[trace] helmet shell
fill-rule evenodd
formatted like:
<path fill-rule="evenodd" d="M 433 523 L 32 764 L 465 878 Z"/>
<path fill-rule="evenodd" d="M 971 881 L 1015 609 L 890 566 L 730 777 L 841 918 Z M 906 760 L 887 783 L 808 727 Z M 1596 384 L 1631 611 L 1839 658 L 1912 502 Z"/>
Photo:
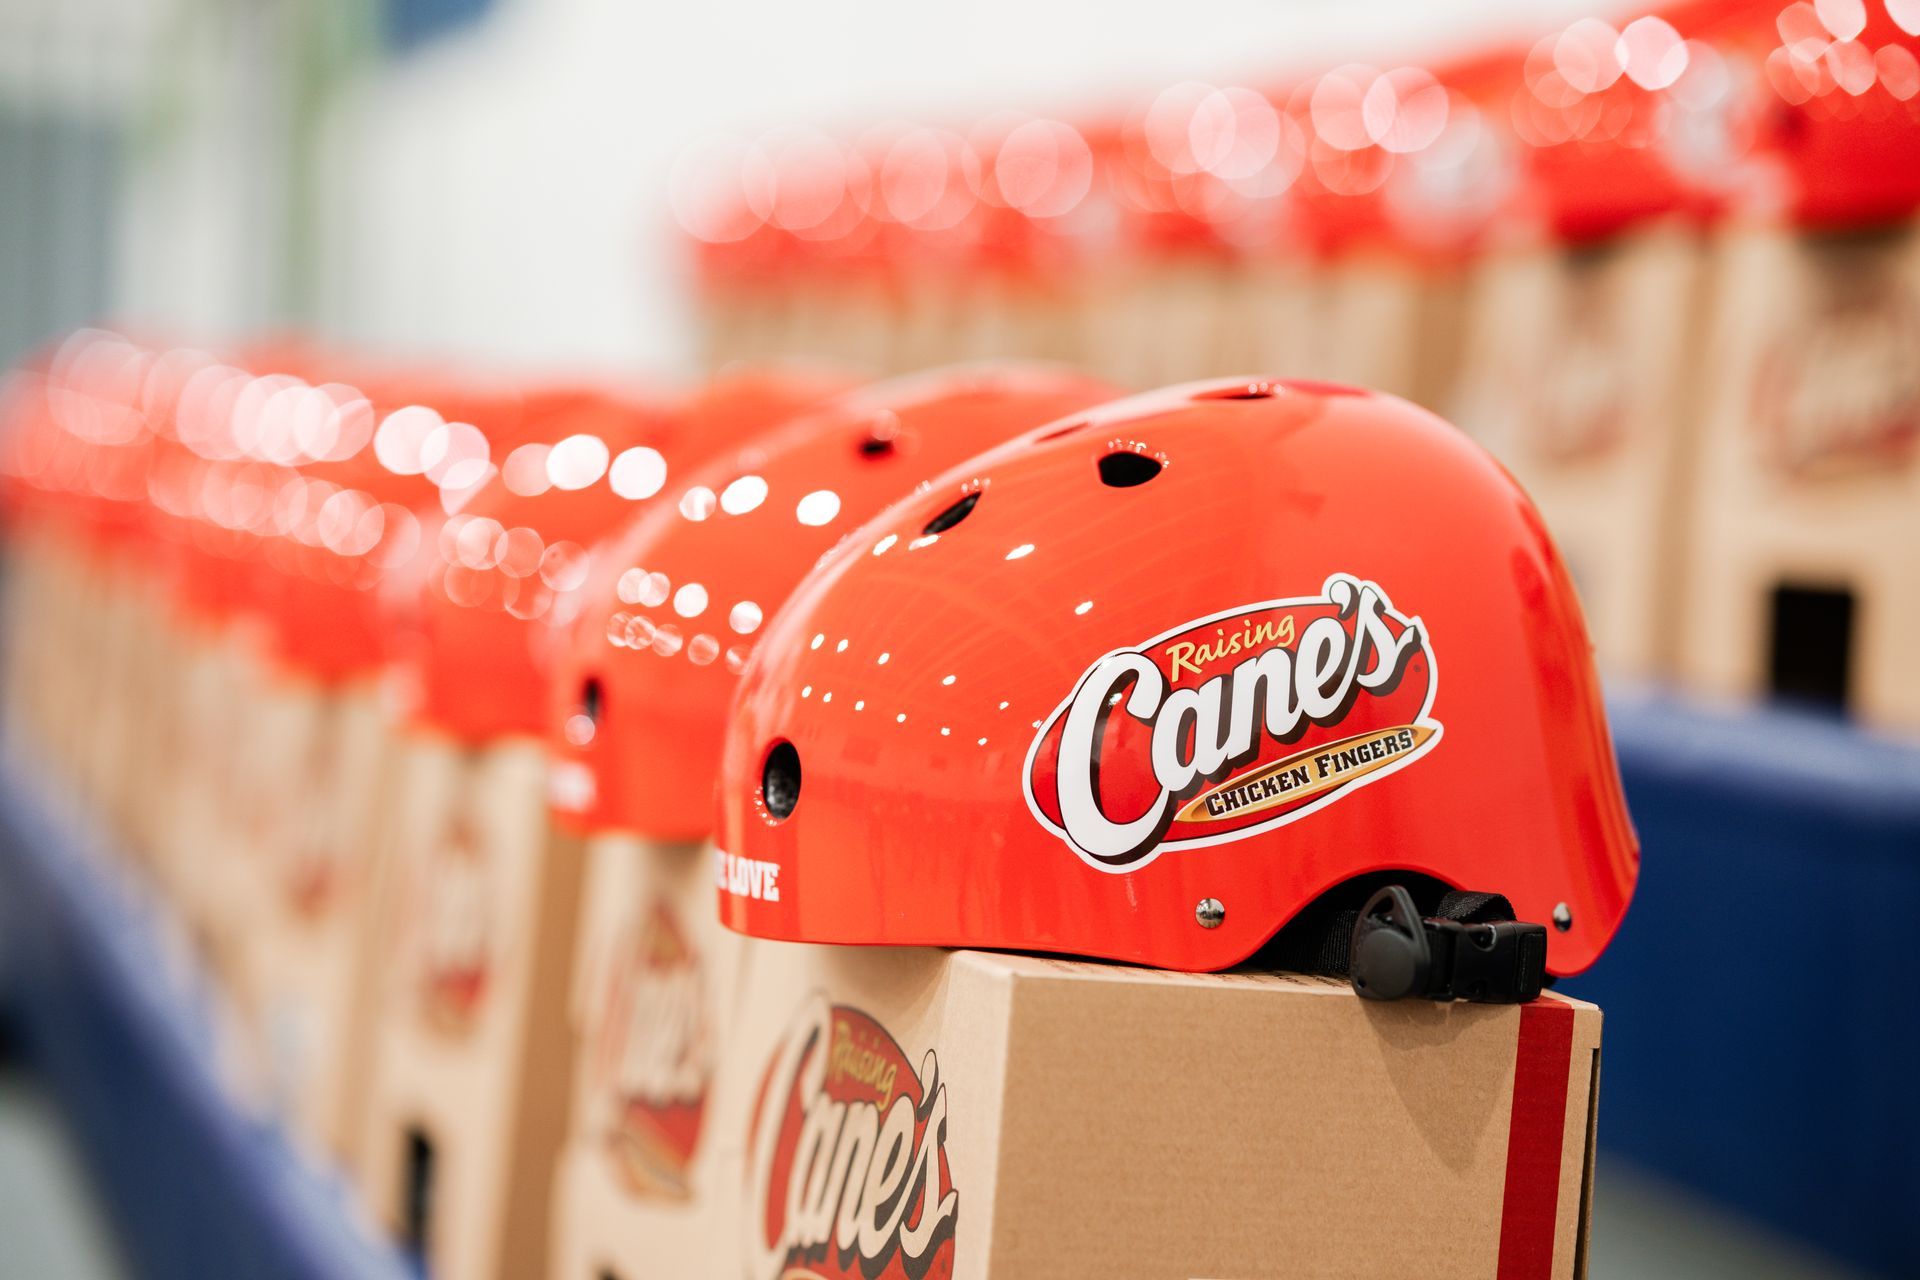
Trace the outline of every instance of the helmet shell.
<path fill-rule="evenodd" d="M 578 614 L 599 540 L 661 501 L 670 478 L 817 404 L 850 383 L 845 375 L 797 367 L 791 371 L 752 370 L 727 375 L 672 403 L 580 390 L 529 397 L 530 437 L 471 502 L 441 525 L 426 565 L 411 681 L 424 725 L 468 742 L 515 734 L 540 738 L 547 728 L 548 688 L 557 651 L 564 647 L 564 629 Z"/>
<path fill-rule="evenodd" d="M 1574 587 L 1538 515 L 1510 476 L 1469 439 L 1429 413 L 1392 398 L 1319 383 L 1237 381 L 1158 390 L 1070 418 L 961 465 L 857 531 L 809 577 L 764 635 L 745 673 L 726 748 L 717 831 L 722 919 L 750 935 L 807 942 L 977 946 L 1065 952 L 1198 971 L 1243 962 L 1318 895 L 1360 874 L 1398 870 L 1509 896 L 1524 920 L 1570 919 L 1550 936 L 1549 969 L 1565 974 L 1587 967 L 1614 933 L 1639 865 Z"/>
<path fill-rule="evenodd" d="M 986 365 L 912 375 L 852 392 L 686 475 L 667 503 L 657 504 L 596 557 L 604 574 L 573 634 L 569 660 L 557 681 L 551 748 L 558 762 L 554 795 L 558 820 L 588 830 L 628 830 L 660 840 L 691 840 L 708 835 L 727 710 L 747 654 L 760 639 L 761 628 L 820 557 L 870 515 L 956 462 L 1066 413 L 1111 399 L 1114 389 L 1077 374 L 1046 366 Z"/>
<path fill-rule="evenodd" d="M 424 464 L 419 432 L 410 448 L 388 444 L 389 424 L 411 414 L 470 433 L 488 453 L 503 455 L 522 439 L 529 423 L 521 393 L 502 387 L 482 391 L 445 378 L 405 377 L 390 373 L 363 387 L 334 381 L 311 386 L 290 374 L 258 374 L 239 392 L 235 403 L 262 420 L 253 431 L 262 440 L 286 436 L 299 419 L 326 416 L 338 425 L 338 439 L 320 455 L 271 469 L 277 506 L 300 513 L 297 520 L 264 528 L 254 563 L 250 602 L 264 613 L 271 656 L 282 671 L 298 679 L 326 684 L 372 677 L 400 653 L 419 621 L 410 589 L 403 608 L 396 608 L 395 582 L 416 583 L 444 514 L 485 471 L 484 461 L 469 460 L 442 471 Z M 267 454 L 284 454 L 285 444 Z"/>

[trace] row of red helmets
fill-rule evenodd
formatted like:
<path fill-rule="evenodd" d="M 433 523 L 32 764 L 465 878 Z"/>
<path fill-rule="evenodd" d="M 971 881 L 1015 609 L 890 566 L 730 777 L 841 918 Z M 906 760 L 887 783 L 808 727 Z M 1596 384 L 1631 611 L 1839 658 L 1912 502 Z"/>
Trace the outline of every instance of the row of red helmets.
<path fill-rule="evenodd" d="M 1684 0 L 1610 22 L 1586 18 L 1538 39 L 1424 67 L 1346 65 L 1263 86 L 1173 85 L 1120 119 L 1085 123 L 998 114 L 964 130 L 883 125 L 849 140 L 794 126 L 689 153 L 675 177 L 674 204 L 711 286 L 821 277 L 896 287 L 925 277 L 1055 283 L 1082 267 L 1174 255 L 1305 259 L 1364 249 L 1443 261 L 1515 237 L 1595 238 L 1653 216 L 1785 215 L 1812 225 L 1856 224 L 1903 216 L 1920 207 L 1920 174 L 1910 160 L 1920 142 L 1920 8 L 1912 0 Z"/>
<path fill-rule="evenodd" d="M 992 367 L 916 375 L 852 391 L 706 464 L 604 546 L 554 692 L 555 816 L 574 831 L 625 831 L 662 842 L 714 838 L 716 889 L 724 922 L 754 936 L 821 943 L 980 946 L 1051 951 L 1199 970 L 1240 964 L 1327 891 L 1382 871 L 1505 893 L 1523 918 L 1552 923 L 1550 971 L 1583 970 L 1608 942 L 1624 912 L 1638 869 L 1579 608 L 1549 535 L 1506 473 L 1440 419 L 1390 397 L 1314 383 L 1231 381 L 1112 399 L 1111 389 L 1047 369 Z"/>
<path fill-rule="evenodd" d="M 1547 969 L 1575 973 L 1595 959 L 1620 923 L 1638 868 L 1576 596 L 1542 523 L 1504 470 L 1436 417 L 1392 398 L 1321 383 L 1231 381 L 1131 396 L 1050 366 L 970 366 L 864 386 L 820 372 L 741 373 L 674 397 L 560 390 L 515 394 L 364 371 L 354 384 L 321 380 L 338 358 L 297 349 L 250 353 L 256 369 L 87 334 L 12 385 L 5 465 L 10 516 L 67 522 L 89 546 L 162 560 L 190 614 L 258 614 L 285 664 L 323 681 L 395 664 L 413 673 L 419 719 L 462 739 L 545 733 L 552 753 L 554 819 L 568 829 L 716 842 L 716 893 L 725 923 L 759 937 L 828 943 L 967 945 L 1052 951 L 1194 970 L 1242 963 L 1329 890 L 1381 872 L 1506 895 L 1521 919 L 1553 923 Z"/>

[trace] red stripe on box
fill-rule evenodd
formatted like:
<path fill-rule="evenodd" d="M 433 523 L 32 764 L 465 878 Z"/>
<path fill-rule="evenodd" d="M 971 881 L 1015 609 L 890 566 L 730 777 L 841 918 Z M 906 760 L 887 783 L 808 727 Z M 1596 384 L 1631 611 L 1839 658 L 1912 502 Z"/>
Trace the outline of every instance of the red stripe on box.
<path fill-rule="evenodd" d="M 1553 1258 L 1574 1019 L 1573 1006 L 1544 995 L 1539 1001 L 1522 1006 L 1516 1046 L 1516 1063 L 1497 1268 L 1497 1280 L 1533 1280 L 1552 1276 Z"/>

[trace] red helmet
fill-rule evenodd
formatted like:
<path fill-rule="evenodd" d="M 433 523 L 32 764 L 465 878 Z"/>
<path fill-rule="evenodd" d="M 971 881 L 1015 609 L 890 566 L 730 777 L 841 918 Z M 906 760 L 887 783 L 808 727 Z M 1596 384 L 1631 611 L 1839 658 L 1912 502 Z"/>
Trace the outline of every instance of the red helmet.
<path fill-rule="evenodd" d="M 1547 969 L 1564 975 L 1589 966 L 1627 908 L 1638 864 L 1576 595 L 1540 518 L 1509 476 L 1472 442 L 1430 414 L 1394 398 L 1324 384 L 1237 381 L 1165 389 L 1078 414 L 959 466 L 852 534 L 803 584 L 757 645 L 736 704 L 721 776 L 719 895 L 723 921 L 754 936 L 822 943 L 980 946 L 1071 953 L 1203 971 L 1239 964 L 1329 890 L 1386 871 L 1507 895 L 1523 919 L 1555 921 Z"/>
<path fill-rule="evenodd" d="M 670 407 L 605 393 L 546 394 L 529 400 L 534 437 L 503 457 L 501 473 L 441 526 L 429 561 L 421 612 L 422 646 L 413 665 L 423 719 L 440 730 L 471 742 L 509 734 L 540 735 L 545 729 L 551 653 L 542 634 L 576 617 L 593 564 L 592 544 L 641 513 L 675 471 L 691 467 L 821 402 L 849 384 L 845 375 L 798 368 L 786 372 L 758 371 L 727 375 Z"/>
<path fill-rule="evenodd" d="M 213 523 L 232 527 L 238 606 L 261 620 L 269 658 L 285 673 L 325 683 L 370 676 L 388 659 L 392 626 L 377 590 L 394 570 L 414 560 L 422 539 L 438 526 L 444 504 L 485 475 L 484 450 L 510 444 L 521 418 L 519 397 L 469 395 L 457 400 L 473 421 L 456 423 L 411 401 L 411 390 L 435 390 L 438 384 L 389 378 L 374 393 L 340 382 L 312 383 L 288 373 L 256 373 L 189 359 L 190 374 L 178 394 L 175 431 L 207 463 L 198 503 Z M 419 461 L 431 434 L 423 419 L 431 419 L 447 447 L 439 468 Z M 463 448 L 469 441 L 479 441 L 479 459 Z"/>
<path fill-rule="evenodd" d="M 1046 421 L 1112 398 L 1112 388 L 1060 369 L 1014 365 L 931 372 L 885 382 L 850 394 L 682 478 L 672 503 L 656 506 L 595 557 L 603 574 L 573 635 L 570 660 L 556 683 L 554 803 L 559 819 L 587 830 L 632 830 L 656 839 L 698 839 L 709 833 L 728 702 L 762 625 L 825 552 L 881 507 L 952 464 Z"/>

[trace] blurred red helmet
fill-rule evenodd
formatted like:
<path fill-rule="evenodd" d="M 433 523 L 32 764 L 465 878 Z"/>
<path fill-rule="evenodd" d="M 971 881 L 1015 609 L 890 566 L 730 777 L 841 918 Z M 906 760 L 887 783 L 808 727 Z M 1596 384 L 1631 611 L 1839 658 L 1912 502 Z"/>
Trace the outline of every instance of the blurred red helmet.
<path fill-rule="evenodd" d="M 468 742 L 515 734 L 537 737 L 544 731 L 555 650 L 546 633 L 576 618 L 592 575 L 597 541 L 636 519 L 649 505 L 664 505 L 667 480 L 830 398 L 851 383 L 844 373 L 798 368 L 733 372 L 670 404 L 588 389 L 552 391 L 528 398 L 528 441 L 504 457 L 501 472 L 441 527 L 426 567 L 419 640 L 411 667 L 420 695 L 419 715 L 428 725 Z"/>
<path fill-rule="evenodd" d="M 1012 365 L 934 371 L 857 390 L 678 479 L 670 502 L 658 504 L 596 554 L 596 570 L 606 575 L 590 595 L 556 685 L 554 805 L 561 821 L 588 830 L 630 830 L 655 839 L 696 840 L 711 831 L 714 789 L 730 702 L 748 651 L 760 640 L 760 629 L 809 570 L 852 528 L 943 469 L 1042 423 L 1111 398 L 1114 390 L 1082 376 L 1054 368 Z"/>
<path fill-rule="evenodd" d="M 1388 870 L 1508 896 L 1522 920 L 1554 921 L 1546 968 L 1561 975 L 1588 967 L 1618 927 L 1637 875 L 1638 849 L 1625 810 L 1583 621 L 1568 576 L 1537 514 L 1509 476 L 1472 442 L 1430 414 L 1396 399 L 1322 384 L 1233 381 L 1159 390 L 1076 415 L 959 466 L 855 532 L 803 583 L 757 644 L 735 707 L 721 778 L 719 896 L 724 922 L 753 936 L 821 943 L 976 946 L 1065 952 L 1199 971 L 1243 962 L 1327 891 Z"/>

